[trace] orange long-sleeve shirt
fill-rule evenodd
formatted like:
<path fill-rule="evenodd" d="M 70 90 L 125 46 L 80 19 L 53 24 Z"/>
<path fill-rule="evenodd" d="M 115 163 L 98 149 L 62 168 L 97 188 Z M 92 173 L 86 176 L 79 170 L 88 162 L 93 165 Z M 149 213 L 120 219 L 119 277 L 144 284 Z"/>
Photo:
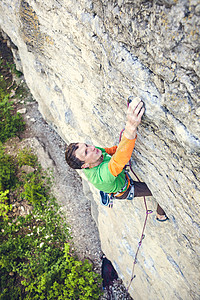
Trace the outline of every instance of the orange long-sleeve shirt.
<path fill-rule="evenodd" d="M 118 146 L 114 146 L 110 148 L 105 148 L 105 150 L 108 154 L 112 155 L 112 157 L 108 165 L 108 168 L 111 174 L 115 176 L 115 177 L 119 175 L 122 171 L 124 167 L 128 162 L 130 160 L 133 150 L 134 149 L 137 136 L 136 137 L 135 139 L 128 139 L 123 135 L 121 140 Z"/>
<path fill-rule="evenodd" d="M 112 156 L 116 151 L 117 150 L 117 146 L 112 146 L 114 147 L 106 148 L 105 149 L 105 150 L 108 154 Z"/>

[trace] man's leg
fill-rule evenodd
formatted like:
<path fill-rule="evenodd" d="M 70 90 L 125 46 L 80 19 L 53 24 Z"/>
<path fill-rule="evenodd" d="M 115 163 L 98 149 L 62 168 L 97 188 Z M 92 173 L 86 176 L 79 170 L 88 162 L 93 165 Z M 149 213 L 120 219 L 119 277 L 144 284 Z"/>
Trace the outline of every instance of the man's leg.
<path fill-rule="evenodd" d="M 134 185 L 134 197 L 141 197 L 148 196 L 152 196 L 152 194 L 147 185 L 143 182 L 133 181 Z M 157 208 L 157 220 L 160 221 L 164 221 L 168 219 L 164 211 L 160 206 L 158 203 Z M 117 199 L 126 199 L 130 190 L 130 188 L 124 193 L 125 194 Z"/>
<path fill-rule="evenodd" d="M 133 181 L 134 185 L 134 197 L 153 196 L 152 195 L 152 194 L 148 187 L 147 187 L 146 183 L 142 182 Z M 131 184 L 129 187 L 122 196 L 118 197 L 115 198 L 119 199 L 126 199 L 130 191 L 131 187 Z"/>
<path fill-rule="evenodd" d="M 158 203 L 157 208 L 157 220 L 162 222 L 168 220 L 169 219 L 166 215 L 164 211 L 160 206 Z"/>
<path fill-rule="evenodd" d="M 147 185 L 143 182 L 138 182 L 134 181 L 134 197 L 151 196 L 152 196 L 152 194 Z M 157 220 L 160 221 L 164 221 L 168 219 L 168 218 L 165 213 L 163 209 L 161 208 L 159 204 L 157 206 Z"/>
<path fill-rule="evenodd" d="M 147 185 L 145 184 L 147 183 L 134 181 L 133 180 L 134 184 L 134 197 L 152 196 L 152 194 Z"/>

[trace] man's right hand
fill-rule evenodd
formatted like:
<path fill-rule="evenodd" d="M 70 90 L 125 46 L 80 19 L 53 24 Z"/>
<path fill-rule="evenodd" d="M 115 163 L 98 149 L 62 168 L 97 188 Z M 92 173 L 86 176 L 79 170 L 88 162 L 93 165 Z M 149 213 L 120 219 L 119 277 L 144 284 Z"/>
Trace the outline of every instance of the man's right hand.
<path fill-rule="evenodd" d="M 144 113 L 145 109 L 143 105 L 144 104 L 139 97 L 137 97 L 133 99 L 128 108 L 127 113 L 127 120 L 124 132 L 125 137 L 129 139 L 134 139 L 136 136 L 137 132 L 137 128 L 141 122 L 141 119 Z"/>

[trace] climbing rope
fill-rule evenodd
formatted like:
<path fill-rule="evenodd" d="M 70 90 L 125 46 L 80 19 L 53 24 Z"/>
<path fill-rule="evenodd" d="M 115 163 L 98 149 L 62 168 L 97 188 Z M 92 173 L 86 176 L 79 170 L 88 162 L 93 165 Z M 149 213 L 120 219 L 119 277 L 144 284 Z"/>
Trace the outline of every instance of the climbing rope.
<path fill-rule="evenodd" d="M 131 277 L 130 281 L 127 287 L 127 293 L 133 280 L 136 276 L 135 274 L 134 276 L 135 266 L 137 262 L 137 259 L 138 253 L 142 244 L 142 242 L 145 237 L 144 233 L 148 217 L 148 215 L 152 213 L 154 211 L 148 209 L 145 196 L 144 197 L 144 202 L 146 214 L 144 223 L 141 235 L 140 240 L 138 244 L 138 245 L 134 259 L 133 266 L 132 270 Z M 138 177 L 135 173 L 132 168 L 131 161 L 130 159 L 128 165 L 125 166 L 125 169 L 128 166 L 133 174 L 140 183 L 140 181 Z M 120 133 L 119 142 L 121 141 L 121 138 L 124 131 L 124 128 Z M 129 96 L 127 103 L 128 107 L 132 100 Z"/>

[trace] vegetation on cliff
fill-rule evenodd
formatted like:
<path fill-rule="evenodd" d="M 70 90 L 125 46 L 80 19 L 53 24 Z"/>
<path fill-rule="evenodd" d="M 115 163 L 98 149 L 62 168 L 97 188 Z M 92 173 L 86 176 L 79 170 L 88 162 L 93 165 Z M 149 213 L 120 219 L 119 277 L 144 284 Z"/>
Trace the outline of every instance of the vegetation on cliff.
<path fill-rule="evenodd" d="M 72 241 L 67 223 L 60 207 L 51 193 L 52 177 L 42 170 L 35 155 L 27 148 L 20 150 L 13 155 L 9 153 L 6 141 L 23 131 L 25 124 L 20 114 L 15 112 L 17 109 L 14 101 L 10 101 L 11 95 L 11 91 L 15 90 L 15 97 L 17 97 L 17 91 L 21 89 L 13 82 L 11 70 L 15 72 L 14 66 L 11 62 L 7 62 L 1 58 L 0 91 L 0 211 L 0 299 L 99 299 L 101 293 L 100 284 L 101 281 L 99 275 L 92 271 L 92 265 L 86 260 L 81 262 L 72 250 Z M 20 210 L 19 207 L 27 209 Z"/>

